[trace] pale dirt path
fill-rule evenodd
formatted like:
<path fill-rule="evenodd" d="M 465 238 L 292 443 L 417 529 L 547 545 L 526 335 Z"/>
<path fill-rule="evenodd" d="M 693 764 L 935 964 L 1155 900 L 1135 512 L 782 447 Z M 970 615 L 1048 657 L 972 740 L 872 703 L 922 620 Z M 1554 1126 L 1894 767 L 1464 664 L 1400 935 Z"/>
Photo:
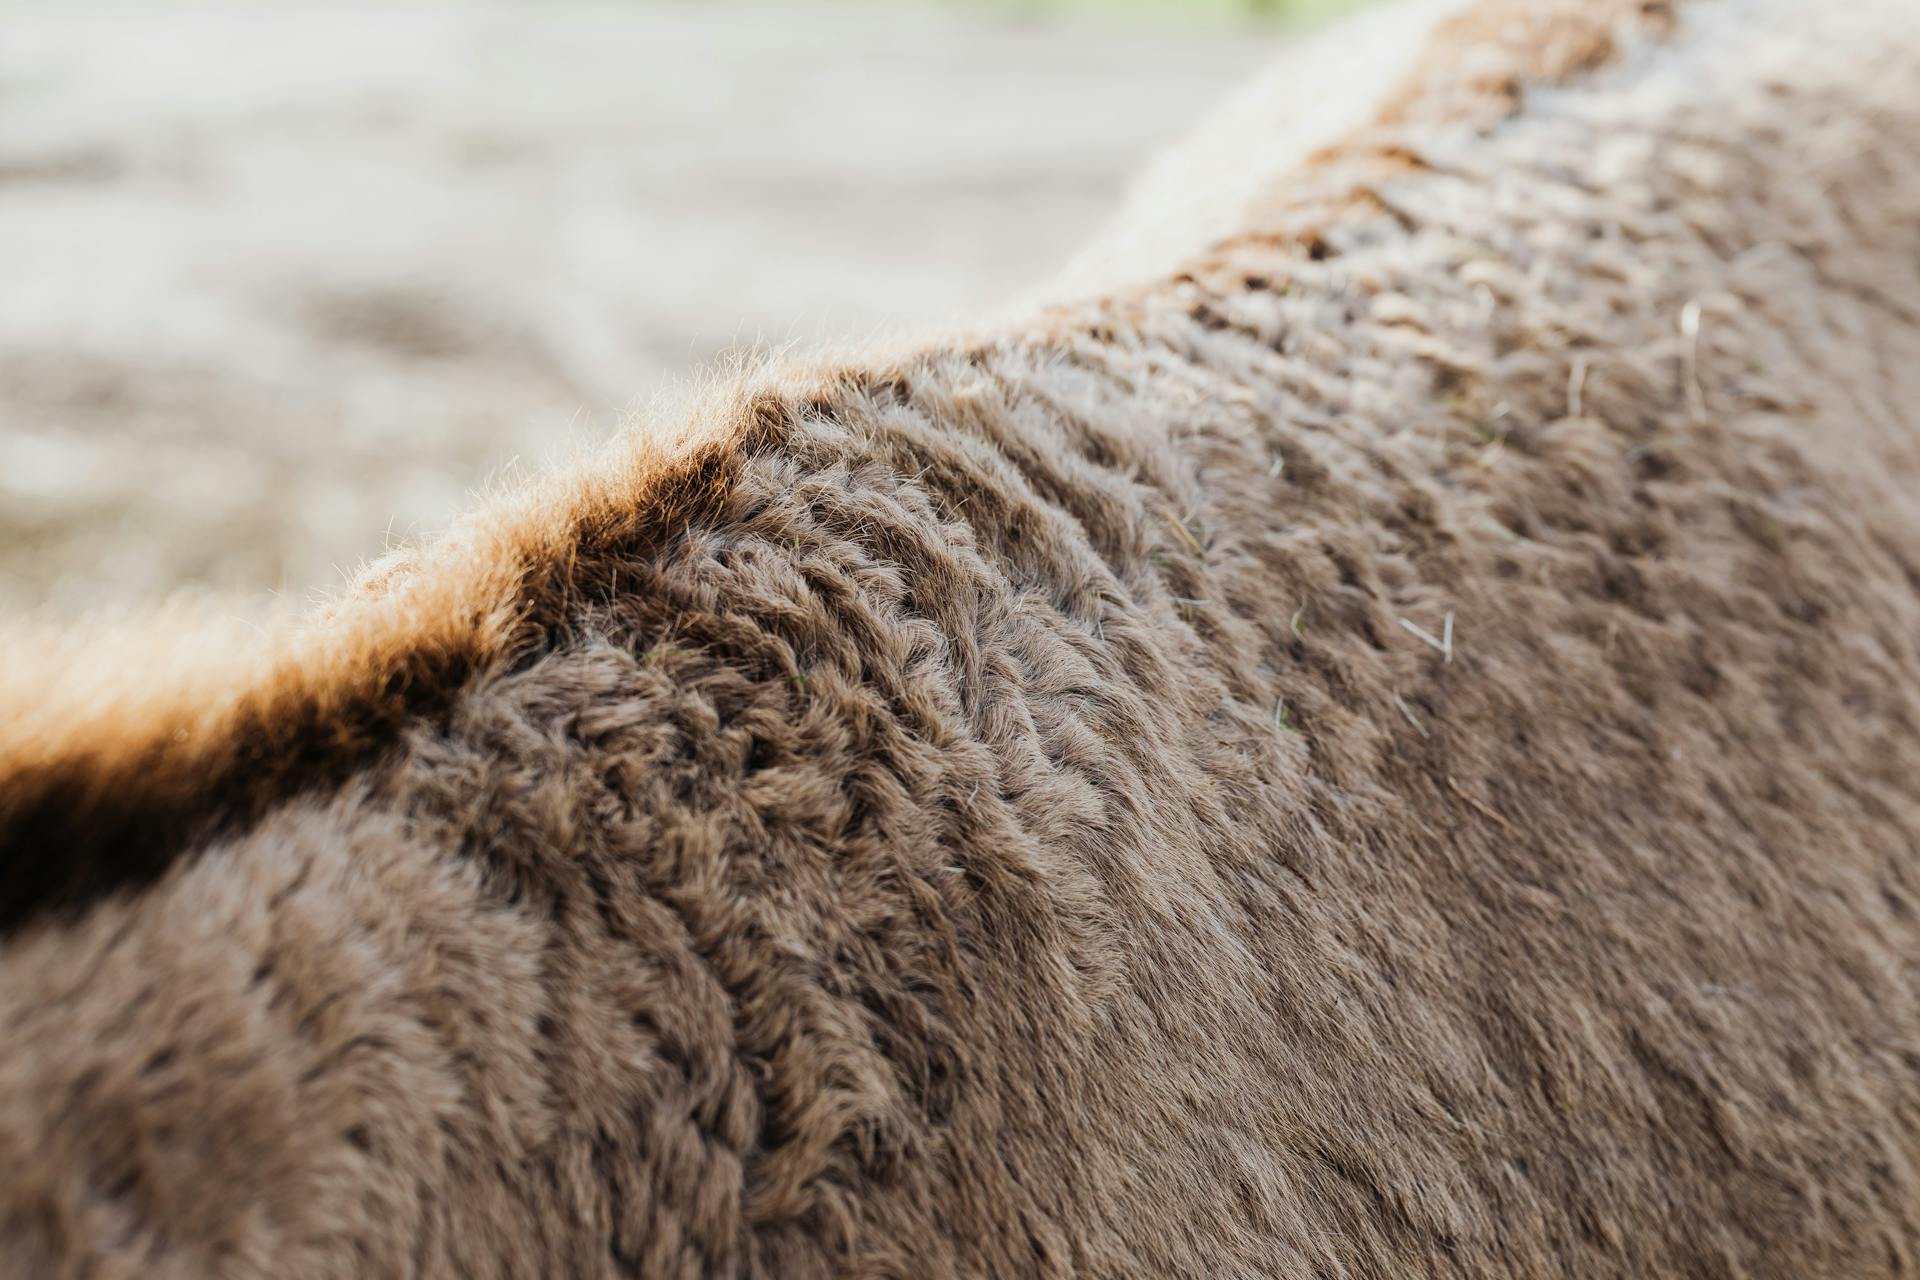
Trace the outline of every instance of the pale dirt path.
<path fill-rule="evenodd" d="M 394 535 L 432 529 L 515 456 L 527 466 L 610 430 L 622 409 L 731 346 L 883 331 L 966 316 L 1037 284 L 1101 226 L 1131 172 L 1273 54 L 1272 35 L 1046 27 L 922 7 L 640 3 L 347 5 L 309 1 L 266 5 L 0 5 L 0 611 L 49 605 L 63 614 L 186 588 L 299 594 L 332 583 Z"/>

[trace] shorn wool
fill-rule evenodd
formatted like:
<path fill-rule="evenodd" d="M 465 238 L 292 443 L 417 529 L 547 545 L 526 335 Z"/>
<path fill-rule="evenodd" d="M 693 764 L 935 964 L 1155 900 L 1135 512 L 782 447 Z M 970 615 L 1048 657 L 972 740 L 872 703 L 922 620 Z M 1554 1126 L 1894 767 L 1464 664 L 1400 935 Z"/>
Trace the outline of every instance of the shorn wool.
<path fill-rule="evenodd" d="M 377 565 L 320 616 L 261 640 L 171 615 L 92 634 L 14 633 L 0 675 L 0 1266 L 4 1276 L 1530 1276 L 1894 1277 L 1920 1269 L 1920 19 L 1910 0 L 1490 0 L 1401 10 L 1420 47 L 1361 47 L 1396 16 L 1321 43 L 1380 73 L 1369 104 L 1298 138 L 1272 122 L 1295 62 L 1144 188 L 1129 223 L 1047 302 L 973 332 L 744 373 L 584 466 L 480 510 L 438 543 Z M 1183 205 L 1203 211 L 1183 245 L 1156 219 Z"/>

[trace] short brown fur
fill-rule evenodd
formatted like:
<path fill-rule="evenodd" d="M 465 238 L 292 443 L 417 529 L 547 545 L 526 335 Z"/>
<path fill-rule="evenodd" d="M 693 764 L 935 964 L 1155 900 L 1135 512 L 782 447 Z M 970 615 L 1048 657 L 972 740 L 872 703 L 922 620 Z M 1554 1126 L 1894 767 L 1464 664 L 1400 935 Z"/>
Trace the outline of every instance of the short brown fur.
<path fill-rule="evenodd" d="M 237 671 L 231 646 L 173 661 L 205 634 L 132 629 L 73 656 L 44 636 L 15 648 L 0 731 L 8 934 L 0 960 L 0 1275 L 1899 1276 L 1920 1264 L 1920 783 L 1910 764 L 1920 721 L 1920 181 L 1920 40 L 1870 6 L 1762 27 L 1771 0 L 1609 7 L 1601 22 L 1502 0 L 1460 20 L 1375 123 L 1278 185 L 1239 235 L 1161 283 L 1004 330 L 746 378 L 670 442 L 634 444 L 480 517 Z"/>

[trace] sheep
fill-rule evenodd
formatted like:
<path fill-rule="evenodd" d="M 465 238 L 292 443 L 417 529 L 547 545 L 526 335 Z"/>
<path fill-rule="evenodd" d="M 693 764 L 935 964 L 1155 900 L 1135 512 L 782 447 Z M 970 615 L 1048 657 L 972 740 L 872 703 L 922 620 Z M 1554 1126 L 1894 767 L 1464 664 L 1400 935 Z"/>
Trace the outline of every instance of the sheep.
<path fill-rule="evenodd" d="M 0 1275 L 1893 1276 L 1920 1264 L 1920 771 L 1920 420 L 1920 35 L 1897 0 L 1810 9 L 1781 0 L 1477 0 L 1416 8 L 1431 31 L 1365 114 L 1283 152 L 1228 223 L 1163 234 L 1156 192 L 1040 304 L 968 331 L 722 378 L 683 416 L 473 514 L 436 544 L 383 561 L 314 619 L 262 639 L 175 614 L 82 635 L 17 630 L 0 680 Z M 1258 166 L 1258 132 L 1188 152 Z"/>

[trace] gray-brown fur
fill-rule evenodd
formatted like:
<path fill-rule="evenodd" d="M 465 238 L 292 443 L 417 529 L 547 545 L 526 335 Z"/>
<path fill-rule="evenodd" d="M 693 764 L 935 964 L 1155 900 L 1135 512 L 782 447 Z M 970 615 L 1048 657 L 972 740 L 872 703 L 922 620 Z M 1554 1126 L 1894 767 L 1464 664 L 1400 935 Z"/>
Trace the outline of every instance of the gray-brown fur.
<path fill-rule="evenodd" d="M 723 484 L 706 475 L 669 525 L 643 519 L 511 576 L 529 596 L 431 712 L 330 741 L 350 770 L 272 774 L 278 792 L 117 892 L 27 911 L 0 953 L 0 1273 L 12 1275 L 1883 1276 L 1920 1266 L 1920 771 L 1920 218 L 1920 48 L 1891 5 L 1813 29 L 1790 59 L 1753 34 L 1768 5 L 1604 6 L 1627 50 L 1540 71 L 1575 87 L 1401 96 L 1384 122 L 1292 177 L 1242 235 L 1167 282 L 1056 311 L 1004 334 L 764 377 L 734 414 Z M 214 753 L 242 782 L 258 752 Z"/>

